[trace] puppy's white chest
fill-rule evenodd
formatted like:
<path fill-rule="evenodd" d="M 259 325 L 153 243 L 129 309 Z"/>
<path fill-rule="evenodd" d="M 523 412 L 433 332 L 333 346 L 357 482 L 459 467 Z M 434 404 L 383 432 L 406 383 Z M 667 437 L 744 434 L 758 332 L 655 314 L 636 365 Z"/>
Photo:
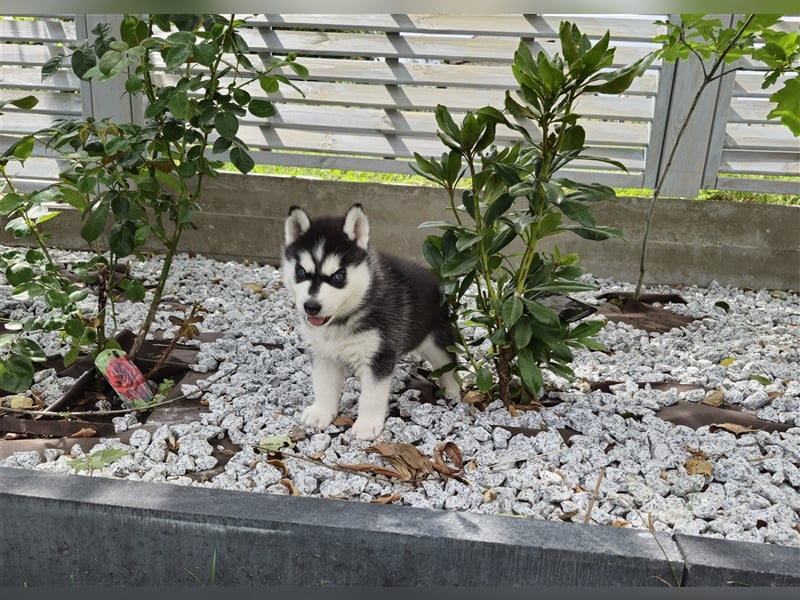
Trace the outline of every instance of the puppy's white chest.
<path fill-rule="evenodd" d="M 380 347 L 381 340 L 375 331 L 367 331 L 352 333 L 341 327 L 330 327 L 312 328 L 303 325 L 303 334 L 309 345 L 312 355 L 332 359 L 353 369 L 357 369 L 362 366 L 369 365 Z"/>

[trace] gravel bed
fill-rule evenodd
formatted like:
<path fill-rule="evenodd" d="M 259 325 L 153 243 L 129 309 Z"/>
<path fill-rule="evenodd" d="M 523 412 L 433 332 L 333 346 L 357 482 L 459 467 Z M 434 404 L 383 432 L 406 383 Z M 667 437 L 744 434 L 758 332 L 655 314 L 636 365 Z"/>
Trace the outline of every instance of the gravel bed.
<path fill-rule="evenodd" d="M 105 438 L 91 452 L 113 447 L 124 449 L 128 454 L 90 475 L 276 494 L 297 494 L 367 502 L 391 498 L 394 503 L 425 508 L 583 522 L 588 512 L 593 523 L 800 547 L 800 297 L 795 293 L 743 290 L 712 284 L 706 288 L 654 286 L 647 291 L 680 293 L 689 303 L 667 305 L 673 312 L 705 317 L 664 334 L 649 334 L 625 324 L 608 323 L 597 338 L 612 352 L 579 351 L 573 365 L 579 380 L 572 383 L 548 376 L 558 405 L 512 415 L 498 400 L 481 411 L 465 403 L 425 403 L 406 384 L 420 365 L 410 356 L 396 369 L 391 400 L 400 416 L 389 417 L 384 431 L 375 443 L 355 440 L 345 426 L 331 426 L 321 433 L 309 429 L 292 451 L 312 460 L 287 456 L 272 465 L 254 448 L 271 437 L 296 436 L 301 428 L 300 413 L 311 398 L 310 364 L 293 326 L 295 317 L 276 268 L 178 255 L 167 290 L 169 299 L 188 303 L 199 299 L 208 311 L 201 329 L 223 333 L 217 341 L 201 343 L 196 370 L 210 375 L 199 382 L 208 411 L 197 422 L 147 431 L 133 415 L 115 419 L 116 431 L 133 430 L 128 444 Z M 701 402 L 713 391 L 661 391 L 638 383 L 666 381 L 700 385 L 723 393 L 726 404 L 792 428 L 779 434 L 760 431 L 738 434 L 707 426 L 695 430 L 661 420 L 655 412 L 678 401 Z M 430 459 L 443 442 L 455 443 L 465 459 L 461 477 L 431 476 L 415 484 L 333 468 L 346 464 L 387 464 L 367 448 L 377 443 L 409 443 Z M 3 466 L 72 473 L 68 462 L 83 455 L 77 444 L 71 451 L 19 452 L 0 462 Z M 22 304 L 9 300 L 8 286 L 0 285 L 0 313 L 16 318 L 45 310 L 41 300 Z M 242 447 L 217 474 L 202 482 L 196 473 L 218 466 L 213 450 L 225 436 Z M 600 290 L 572 296 L 595 305 L 600 291 L 632 290 L 631 283 L 591 278 Z M 120 326 L 141 322 L 144 304 L 119 303 L 117 317 Z M 354 417 L 359 383 L 351 376 L 346 381 L 341 412 Z M 151 260 L 136 264 L 134 273 L 153 284 L 160 264 Z M 33 387 L 46 395 L 64 387 L 42 374 Z M 49 353 L 64 352 L 56 338 L 40 338 Z M 618 381 L 608 391 L 590 390 L 588 382 Z M 164 312 L 155 327 L 168 334 L 174 328 Z M 579 432 L 566 445 L 557 429 L 570 428 Z M 543 430 L 535 436 L 513 433 L 504 427 Z M 711 465 L 693 475 L 691 458 Z M 67 260 L 81 254 L 59 251 L 56 256 Z"/>

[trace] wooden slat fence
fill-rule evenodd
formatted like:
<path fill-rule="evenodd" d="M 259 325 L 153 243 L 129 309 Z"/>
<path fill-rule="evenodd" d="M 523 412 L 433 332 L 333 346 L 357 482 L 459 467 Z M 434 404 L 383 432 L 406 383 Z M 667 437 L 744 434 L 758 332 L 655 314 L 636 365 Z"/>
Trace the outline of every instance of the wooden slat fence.
<path fill-rule="evenodd" d="M 487 104 L 502 108 L 505 91 L 517 87 L 509 66 L 520 38 L 534 50 L 557 51 L 559 23 L 570 19 L 594 39 L 610 30 L 618 67 L 633 62 L 657 47 L 650 40 L 660 32 L 656 15 L 598 16 L 556 15 L 435 15 L 379 14 L 358 15 L 252 14 L 242 32 L 256 61 L 295 52 L 311 74 L 307 81 L 300 81 L 291 70 L 286 72 L 303 93 L 285 87 L 271 96 L 278 113 L 267 121 L 247 116 L 238 135 L 247 142 L 257 163 L 384 172 L 409 173 L 413 152 L 439 156 L 445 148 L 436 136 L 435 105 L 446 104 L 457 117 Z M 762 74 L 755 67 L 724 81 L 696 121 L 690 150 L 666 192 L 693 197 L 702 188 L 800 193 L 800 182 L 755 177 L 800 176 L 800 145 L 785 127 L 767 119 L 769 90 L 760 90 Z M 69 41 L 85 38 L 95 22 L 119 19 L 120 15 L 55 15 L 30 18 L 0 18 L 0 100 L 34 92 L 41 100 L 35 110 L 22 112 L 6 106 L 0 120 L 0 148 L 4 149 L 19 136 L 47 125 L 54 118 L 91 114 L 136 120 L 142 109 L 124 100 L 119 88 L 86 84 L 65 71 L 42 82 L 40 66 Z M 627 173 L 593 163 L 576 163 L 565 175 L 580 181 L 594 181 L 622 187 L 651 187 L 664 152 L 663 143 L 676 129 L 674 105 L 685 104 L 693 75 L 685 65 L 655 64 L 624 96 L 589 96 L 578 106 L 593 154 L 615 158 L 627 166 Z M 58 166 L 40 150 L 23 171 L 27 185 L 38 185 L 57 176 Z M 513 131 L 499 130 L 499 142 L 515 140 Z M 254 96 L 265 94 L 256 83 L 249 90 Z M 790 19 L 784 25 L 796 28 L 799 21 Z"/>

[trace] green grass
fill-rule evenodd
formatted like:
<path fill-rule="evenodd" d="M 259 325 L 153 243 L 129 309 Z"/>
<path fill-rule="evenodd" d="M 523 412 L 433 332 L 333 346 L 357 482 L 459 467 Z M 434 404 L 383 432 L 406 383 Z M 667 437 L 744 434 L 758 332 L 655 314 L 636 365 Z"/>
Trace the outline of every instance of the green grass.
<path fill-rule="evenodd" d="M 364 171 L 347 171 L 331 169 L 258 165 L 251 171 L 256 174 L 277 175 L 296 177 L 307 177 L 330 181 L 415 185 L 420 186 L 435 186 L 432 182 L 420 176 L 392 173 L 383 173 Z M 697 200 L 702 201 L 711 200 L 738 203 L 775 204 L 800 206 L 800 195 L 746 192 L 721 190 L 701 190 Z M 640 188 L 615 188 L 617 195 L 623 197 L 650 198 L 652 193 L 652 189 Z M 229 163 L 220 170 L 237 172 L 235 168 Z"/>

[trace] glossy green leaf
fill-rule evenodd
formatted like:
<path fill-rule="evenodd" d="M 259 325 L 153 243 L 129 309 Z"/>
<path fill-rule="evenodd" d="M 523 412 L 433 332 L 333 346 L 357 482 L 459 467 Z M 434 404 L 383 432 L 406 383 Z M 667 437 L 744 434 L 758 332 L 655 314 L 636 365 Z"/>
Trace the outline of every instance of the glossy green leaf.
<path fill-rule="evenodd" d="M 84 223 L 81 229 L 81 237 L 86 241 L 91 243 L 99 238 L 105 228 L 108 217 L 109 209 L 109 205 L 105 203 L 98 203 L 89 214 Z"/>
<path fill-rule="evenodd" d="M 13 354 L 0 361 L 0 389 L 13 393 L 27 392 L 33 380 L 34 368 L 30 360 L 23 356 Z"/>
<path fill-rule="evenodd" d="M 522 300 L 516 295 L 507 297 L 502 306 L 501 314 L 505 327 L 510 329 L 514 326 L 522 315 L 524 306 Z"/>
<path fill-rule="evenodd" d="M 251 100 L 247 106 L 252 115 L 259 118 L 268 118 L 274 116 L 276 111 L 273 103 L 267 100 L 257 98 Z"/>
<path fill-rule="evenodd" d="M 238 146 L 234 146 L 230 152 L 230 157 L 231 161 L 234 165 L 241 173 L 246 174 L 254 168 L 255 163 L 251 156 L 243 149 Z"/>
<path fill-rule="evenodd" d="M 224 138 L 232 140 L 237 134 L 239 127 L 239 120 L 232 114 L 227 112 L 221 111 L 217 113 L 214 119 L 214 123 L 217 133 Z M 232 162 L 236 163 L 232 157 Z"/>

